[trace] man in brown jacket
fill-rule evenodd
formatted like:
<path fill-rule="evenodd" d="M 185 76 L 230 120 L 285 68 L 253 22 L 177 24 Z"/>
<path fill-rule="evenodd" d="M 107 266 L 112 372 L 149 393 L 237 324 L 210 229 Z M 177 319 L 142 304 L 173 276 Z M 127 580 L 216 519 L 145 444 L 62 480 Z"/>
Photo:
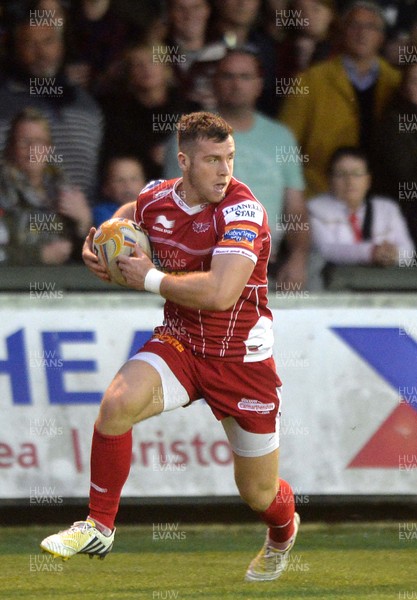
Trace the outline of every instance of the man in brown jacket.
<path fill-rule="evenodd" d="M 309 156 L 305 168 L 308 197 L 326 191 L 326 170 L 331 155 L 340 146 L 358 146 L 367 152 L 374 129 L 394 91 L 399 86 L 400 74 L 378 55 L 384 40 L 385 22 L 380 8 L 372 2 L 357 0 L 342 17 L 342 38 L 343 50 L 339 55 L 311 67 L 298 77 L 289 88 L 279 119 L 292 130 L 301 146 L 303 155 Z"/>

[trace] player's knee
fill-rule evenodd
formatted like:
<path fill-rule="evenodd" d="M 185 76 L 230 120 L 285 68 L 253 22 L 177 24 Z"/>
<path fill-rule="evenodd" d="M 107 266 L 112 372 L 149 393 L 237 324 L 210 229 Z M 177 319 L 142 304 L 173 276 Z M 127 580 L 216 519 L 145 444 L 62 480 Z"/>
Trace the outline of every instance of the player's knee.
<path fill-rule="evenodd" d="M 103 397 L 100 409 L 100 414 L 103 419 L 113 421 L 121 419 L 124 419 L 133 412 L 133 404 L 131 394 L 131 392 L 128 387 L 123 381 L 116 378 L 108 388 Z"/>
<path fill-rule="evenodd" d="M 270 506 L 277 493 L 275 485 L 270 485 L 256 484 L 239 490 L 242 498 L 254 512 L 263 512 Z"/>

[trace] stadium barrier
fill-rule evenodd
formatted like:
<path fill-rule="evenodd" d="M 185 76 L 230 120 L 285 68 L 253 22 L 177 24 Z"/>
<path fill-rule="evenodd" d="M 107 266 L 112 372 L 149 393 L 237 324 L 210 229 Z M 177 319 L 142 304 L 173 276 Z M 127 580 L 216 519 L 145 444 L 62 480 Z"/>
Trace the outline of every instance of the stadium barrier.
<path fill-rule="evenodd" d="M 274 316 L 275 343 L 274 356 L 284 385 L 281 427 L 281 475 L 292 482 L 298 504 L 309 501 L 309 495 L 413 495 L 417 487 L 417 308 L 415 295 L 312 295 L 281 290 L 271 298 Z M 162 318 L 162 299 L 151 295 L 128 292 L 79 294 L 55 287 L 47 289 L 46 283 L 32 280 L 32 287 L 23 294 L 7 293 L 0 294 L 1 335 L 0 348 L 0 403 L 4 426 L 0 438 L 1 499 L 25 499 L 31 506 L 44 505 L 49 501 L 85 497 L 89 484 L 89 453 L 92 428 L 102 393 L 119 366 L 139 348 Z M 236 497 L 230 449 L 221 427 L 202 400 L 187 408 L 167 413 L 134 427 L 134 456 L 131 474 L 124 490 L 124 497 Z"/>

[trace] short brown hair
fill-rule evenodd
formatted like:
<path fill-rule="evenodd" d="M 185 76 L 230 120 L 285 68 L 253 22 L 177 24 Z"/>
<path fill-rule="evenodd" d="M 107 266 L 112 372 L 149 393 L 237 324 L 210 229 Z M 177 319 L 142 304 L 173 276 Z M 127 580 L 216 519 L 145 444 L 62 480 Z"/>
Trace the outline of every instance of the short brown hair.
<path fill-rule="evenodd" d="M 185 145 L 199 140 L 208 139 L 217 142 L 224 142 L 233 132 L 232 127 L 221 117 L 209 112 L 194 112 L 182 116 L 178 123 L 178 145 L 180 149 Z"/>

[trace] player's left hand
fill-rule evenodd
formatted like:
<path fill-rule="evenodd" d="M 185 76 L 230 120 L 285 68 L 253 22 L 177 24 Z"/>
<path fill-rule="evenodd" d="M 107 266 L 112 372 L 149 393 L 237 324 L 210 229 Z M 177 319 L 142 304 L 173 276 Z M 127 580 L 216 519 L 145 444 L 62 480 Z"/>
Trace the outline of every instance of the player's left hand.
<path fill-rule="evenodd" d="M 141 249 L 139 245 L 137 244 L 133 255 L 129 256 L 120 255 L 117 260 L 118 266 L 129 287 L 140 291 L 144 291 L 144 280 L 147 273 L 154 266 L 152 262 L 148 257 Z"/>
<path fill-rule="evenodd" d="M 110 278 L 106 270 L 99 262 L 98 258 L 93 249 L 93 241 L 96 230 L 93 226 L 89 232 L 85 240 L 82 251 L 82 257 L 84 262 L 89 270 L 101 280 L 111 282 Z"/>

